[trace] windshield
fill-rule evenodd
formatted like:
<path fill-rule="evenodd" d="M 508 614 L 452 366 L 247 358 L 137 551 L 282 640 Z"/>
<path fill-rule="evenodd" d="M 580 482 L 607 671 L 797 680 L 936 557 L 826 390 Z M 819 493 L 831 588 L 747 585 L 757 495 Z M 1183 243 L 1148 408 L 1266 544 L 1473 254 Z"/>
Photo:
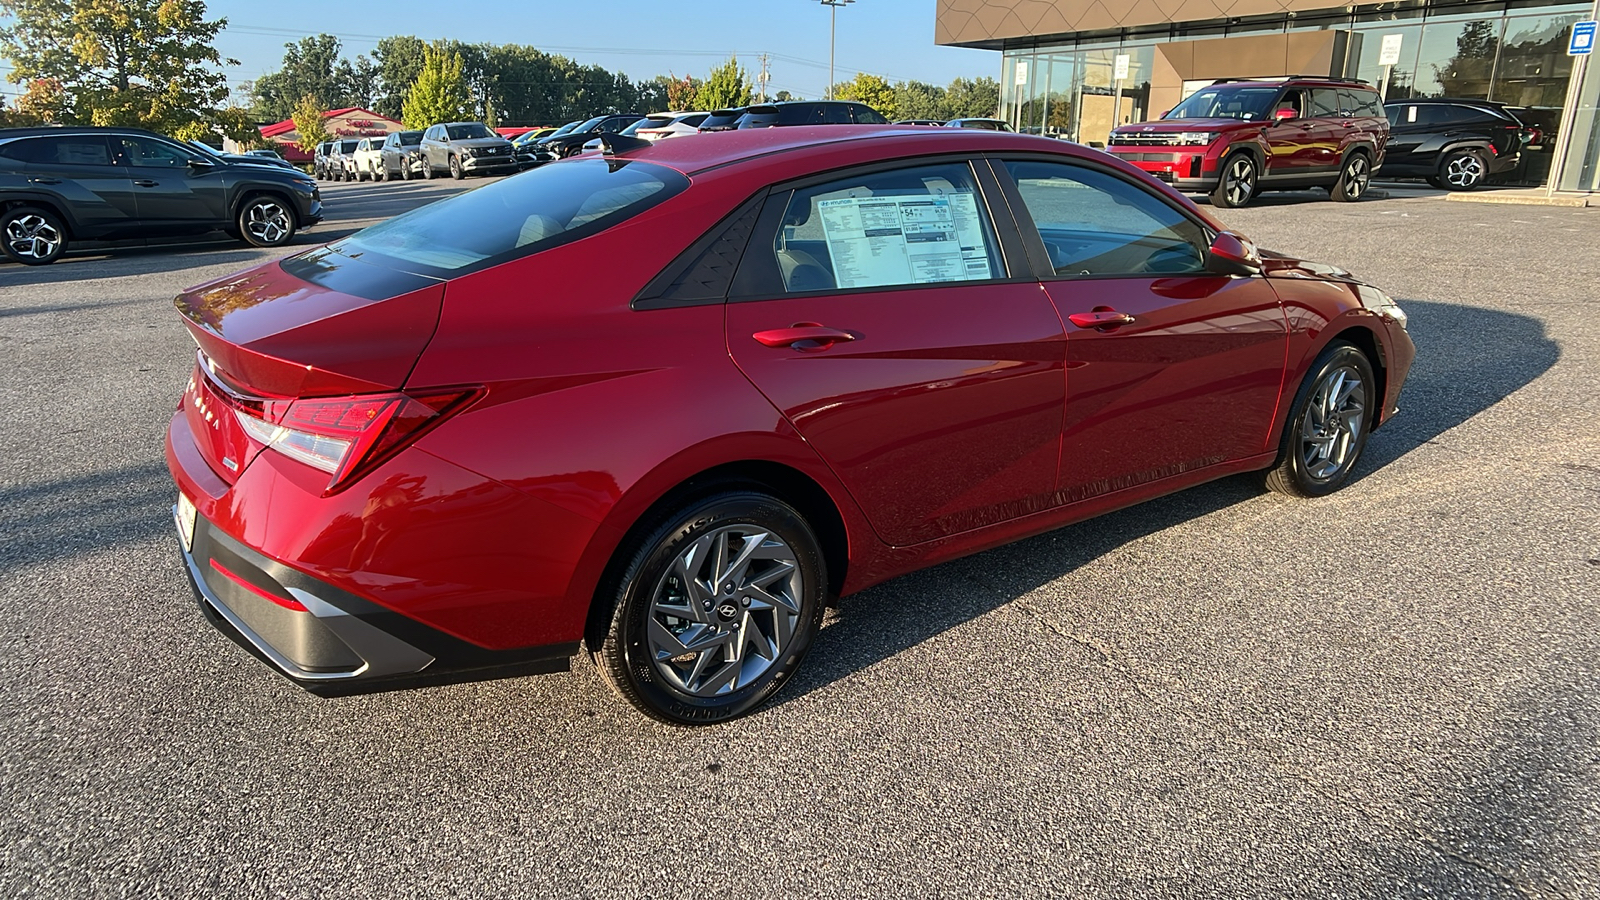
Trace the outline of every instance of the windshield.
<path fill-rule="evenodd" d="M 551 134 L 546 136 L 554 137 L 567 134 L 574 130 L 579 125 L 583 123 L 580 121 L 578 122 L 571 122 L 564 125 L 557 129 Z"/>
<path fill-rule="evenodd" d="M 193 139 L 188 142 L 188 144 L 202 151 L 207 155 L 214 158 L 222 158 L 219 151 L 197 139 Z"/>
<path fill-rule="evenodd" d="M 353 153 L 358 144 L 359 140 L 346 140 L 338 142 L 338 148 L 341 153 Z"/>
<path fill-rule="evenodd" d="M 1197 91 L 1166 114 L 1163 118 L 1174 119 L 1228 118 L 1246 120 L 1260 120 L 1268 117 L 1271 102 L 1280 91 L 1277 87 L 1248 87 L 1214 86 Z"/>
<path fill-rule="evenodd" d="M 403 146 L 419 145 L 423 134 L 423 131 L 405 131 L 399 133 L 398 142 Z"/>
<path fill-rule="evenodd" d="M 455 124 L 446 126 L 447 135 L 449 140 L 477 139 L 495 136 L 483 123 L 472 123 Z"/>
<path fill-rule="evenodd" d="M 626 136 L 633 136 L 642 128 L 660 128 L 670 126 L 675 118 L 667 115 L 659 117 L 647 117 L 639 119 L 621 130 L 620 134 Z"/>
<path fill-rule="evenodd" d="M 605 120 L 608 116 L 602 115 L 593 118 L 582 123 L 573 129 L 571 133 L 580 134 L 589 132 L 595 130 L 601 122 Z"/>
<path fill-rule="evenodd" d="M 489 266 L 598 233 L 665 200 L 689 186 L 688 179 L 673 170 L 643 162 L 593 158 L 548 166 L 440 201 L 370 227 L 329 246 L 337 252 L 363 261 L 424 275 L 453 276 L 466 269 Z"/>

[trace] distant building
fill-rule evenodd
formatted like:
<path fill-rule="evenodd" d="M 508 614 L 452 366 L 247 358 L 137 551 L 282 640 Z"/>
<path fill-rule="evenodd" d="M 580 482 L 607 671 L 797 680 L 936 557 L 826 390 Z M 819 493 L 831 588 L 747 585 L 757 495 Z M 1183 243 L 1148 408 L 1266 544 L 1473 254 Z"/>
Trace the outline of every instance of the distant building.
<path fill-rule="evenodd" d="M 364 108 L 354 107 L 328 111 L 324 116 L 328 133 L 334 138 L 357 138 L 375 136 L 381 137 L 404 128 L 402 123 Z M 312 156 L 297 146 L 299 135 L 291 119 L 260 128 L 262 135 L 285 159 L 294 162 L 309 162 Z"/>
<path fill-rule="evenodd" d="M 1590 0 L 1164 0 L 936 0 L 935 43 L 1000 51 L 1001 115 L 1019 130 L 1092 143 L 1104 142 L 1113 125 L 1158 117 L 1199 87 L 1221 78 L 1303 75 L 1354 77 L 1373 83 L 1391 100 L 1424 97 L 1472 98 L 1503 103 L 1544 134 L 1542 144 L 1528 148 L 1511 179 L 1527 184 L 1545 184 L 1558 146 L 1567 146 L 1566 164 L 1556 186 L 1566 190 L 1600 191 L 1600 119 L 1594 112 L 1600 91 L 1600 64 L 1590 63 L 1584 76 L 1567 52 L 1574 24 L 1595 14 Z M 1559 133 L 1566 122 L 1575 126 L 1570 134 Z"/>

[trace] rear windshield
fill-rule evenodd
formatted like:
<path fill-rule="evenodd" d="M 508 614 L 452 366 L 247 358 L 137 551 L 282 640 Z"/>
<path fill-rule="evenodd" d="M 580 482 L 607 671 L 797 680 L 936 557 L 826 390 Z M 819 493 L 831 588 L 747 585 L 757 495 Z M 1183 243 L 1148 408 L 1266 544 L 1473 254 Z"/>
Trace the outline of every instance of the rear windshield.
<path fill-rule="evenodd" d="M 1188 118 L 1192 119 L 1225 118 L 1248 120 L 1261 120 L 1268 117 L 1270 104 L 1280 91 L 1278 87 L 1210 87 L 1198 91 L 1174 108 L 1163 118 L 1172 119 Z"/>
<path fill-rule="evenodd" d="M 449 140 L 459 140 L 485 138 L 494 136 L 485 124 L 473 122 L 445 126 Z"/>
<path fill-rule="evenodd" d="M 730 110 L 722 110 L 711 113 L 701 123 L 699 127 L 704 128 L 726 127 L 731 126 L 738 121 L 744 111 L 740 108 Z"/>
<path fill-rule="evenodd" d="M 424 275 L 451 277 L 599 233 L 668 199 L 688 186 L 689 180 L 676 171 L 648 163 L 610 159 L 584 159 L 542 167 L 421 208 L 370 227 L 329 246 L 338 253 L 372 263 Z"/>

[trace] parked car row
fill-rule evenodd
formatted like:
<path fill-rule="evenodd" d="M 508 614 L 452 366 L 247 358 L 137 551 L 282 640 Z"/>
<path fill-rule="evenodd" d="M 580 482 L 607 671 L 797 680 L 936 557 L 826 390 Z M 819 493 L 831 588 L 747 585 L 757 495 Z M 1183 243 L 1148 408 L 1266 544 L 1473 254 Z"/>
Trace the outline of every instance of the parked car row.
<path fill-rule="evenodd" d="M 303 173 L 260 157 L 219 152 L 141 129 L 119 127 L 53 126 L 0 129 L 0 247 L 8 258 L 30 266 L 56 262 L 72 243 L 137 238 L 196 235 L 219 230 L 256 247 L 275 247 L 287 243 L 298 230 L 319 222 L 323 214 L 317 182 Z"/>
<path fill-rule="evenodd" d="M 1157 120 L 1120 126 L 1111 132 L 1107 151 L 1180 190 L 1209 194 L 1214 205 L 1239 208 L 1267 190 L 1325 188 L 1334 200 L 1355 201 L 1365 197 L 1375 173 L 1424 179 L 1444 190 L 1470 190 L 1518 165 L 1522 146 L 1538 140 L 1538 130 L 1527 128 L 1503 105 L 1478 100 L 1416 99 L 1383 103 L 1374 86 L 1358 80 L 1299 76 L 1284 78 L 1222 79 L 1197 91 Z"/>

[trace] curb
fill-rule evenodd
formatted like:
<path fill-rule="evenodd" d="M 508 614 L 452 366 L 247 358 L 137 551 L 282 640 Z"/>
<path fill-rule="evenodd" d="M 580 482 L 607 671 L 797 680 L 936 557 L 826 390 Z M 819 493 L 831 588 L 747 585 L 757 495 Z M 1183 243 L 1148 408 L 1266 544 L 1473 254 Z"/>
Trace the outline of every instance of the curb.
<path fill-rule="evenodd" d="M 1600 207 L 1600 199 L 1591 194 L 1559 194 L 1547 197 L 1542 190 L 1536 193 L 1516 191 L 1490 191 L 1488 192 L 1451 192 L 1446 197 L 1448 201 L 1496 204 L 1510 204 L 1574 208 L 1584 208 L 1592 205 Z"/>

